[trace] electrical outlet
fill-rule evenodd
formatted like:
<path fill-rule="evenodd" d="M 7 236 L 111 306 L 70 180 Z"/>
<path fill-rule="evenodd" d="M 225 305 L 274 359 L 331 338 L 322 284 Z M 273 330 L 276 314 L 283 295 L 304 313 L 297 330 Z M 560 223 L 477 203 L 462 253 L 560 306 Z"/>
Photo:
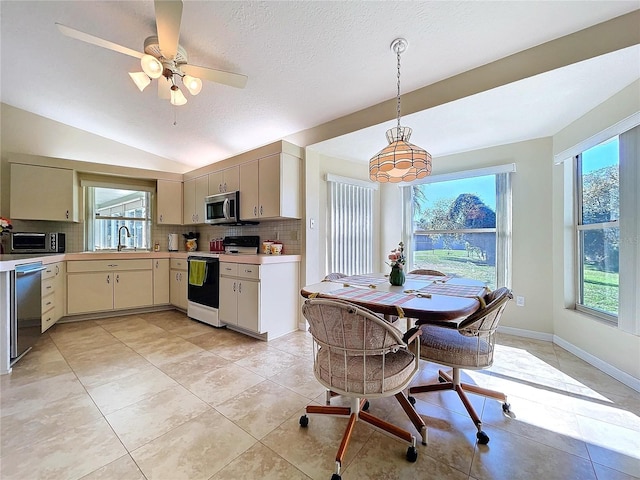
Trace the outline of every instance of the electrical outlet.
<path fill-rule="evenodd" d="M 309 220 L 309 227 L 310 229 L 314 229 L 315 227 L 315 219 L 311 218 Z"/>
<path fill-rule="evenodd" d="M 517 296 L 516 299 L 516 305 L 521 307 L 525 306 L 525 297 L 523 296 Z"/>

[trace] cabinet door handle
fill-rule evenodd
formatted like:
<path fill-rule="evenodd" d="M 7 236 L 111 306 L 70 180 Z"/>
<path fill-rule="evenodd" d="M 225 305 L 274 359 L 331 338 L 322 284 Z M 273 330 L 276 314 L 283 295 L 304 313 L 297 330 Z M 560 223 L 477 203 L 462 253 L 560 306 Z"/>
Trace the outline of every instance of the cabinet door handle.
<path fill-rule="evenodd" d="M 260 209 L 260 216 L 264 215 L 263 214 L 263 207 L 261 204 Z"/>
<path fill-rule="evenodd" d="M 69 216 L 69 210 L 66 210 L 66 217 L 68 220 Z"/>
<path fill-rule="evenodd" d="M 109 285 L 110 281 L 110 275 L 107 275 L 107 282 Z"/>
<path fill-rule="evenodd" d="M 51 289 L 52 287 L 53 286 L 49 285 L 45 288 L 47 289 Z"/>
<path fill-rule="evenodd" d="M 119 275 L 120 274 L 116 275 L 116 283 L 119 283 Z"/>
<path fill-rule="evenodd" d="M 236 292 L 236 282 L 234 282 L 233 287 L 233 291 Z"/>
<path fill-rule="evenodd" d="M 241 288 L 242 283 L 240 282 L 239 281 L 238 292 L 241 293 L 242 293 Z"/>
<path fill-rule="evenodd" d="M 160 223 L 164 222 L 163 221 L 163 216 L 164 215 L 160 214 Z"/>
<path fill-rule="evenodd" d="M 254 206 L 254 217 L 257 217 L 257 206 Z"/>
<path fill-rule="evenodd" d="M 224 187 L 224 190 L 222 191 L 227 192 L 227 185 L 225 181 L 223 189 Z"/>
<path fill-rule="evenodd" d="M 55 275 L 58 275 L 60 273 L 60 269 L 58 265 L 55 266 L 56 271 Z"/>
<path fill-rule="evenodd" d="M 157 260 L 155 266 L 157 268 L 159 268 L 159 263 Z"/>

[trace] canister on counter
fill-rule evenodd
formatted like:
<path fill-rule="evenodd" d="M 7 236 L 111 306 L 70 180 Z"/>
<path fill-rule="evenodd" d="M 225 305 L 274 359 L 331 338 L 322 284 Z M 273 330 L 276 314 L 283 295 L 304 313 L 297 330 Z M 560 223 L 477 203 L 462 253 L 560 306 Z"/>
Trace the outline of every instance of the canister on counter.
<path fill-rule="evenodd" d="M 271 248 L 274 242 L 270 241 L 264 241 L 262 244 L 262 253 L 265 254 L 270 254 L 272 253 Z"/>

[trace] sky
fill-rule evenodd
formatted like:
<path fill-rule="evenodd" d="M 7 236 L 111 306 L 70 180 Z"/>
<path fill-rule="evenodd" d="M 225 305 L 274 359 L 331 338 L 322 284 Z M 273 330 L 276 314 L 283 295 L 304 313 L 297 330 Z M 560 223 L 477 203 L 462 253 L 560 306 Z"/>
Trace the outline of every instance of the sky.
<path fill-rule="evenodd" d="M 472 193 L 478 196 L 482 201 L 486 205 L 495 212 L 496 208 L 496 198 L 495 175 L 485 175 L 485 176 L 427 184 L 421 186 L 427 198 L 427 204 L 422 206 L 427 208 L 431 208 L 435 202 L 443 198 L 455 200 L 460 193 Z"/>
<path fill-rule="evenodd" d="M 583 174 L 587 174 L 595 170 L 605 167 L 618 164 L 619 160 L 618 151 L 619 153 L 619 143 L 618 136 L 616 136 L 594 147 L 583 152 L 582 156 Z"/>

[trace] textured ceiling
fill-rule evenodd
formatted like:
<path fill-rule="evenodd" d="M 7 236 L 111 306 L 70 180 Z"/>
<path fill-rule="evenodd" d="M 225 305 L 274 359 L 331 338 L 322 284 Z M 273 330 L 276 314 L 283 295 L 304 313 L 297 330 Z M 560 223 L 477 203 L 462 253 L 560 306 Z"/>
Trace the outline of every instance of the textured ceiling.
<path fill-rule="evenodd" d="M 310 1 L 306 2 L 184 1 L 180 42 L 188 51 L 190 63 L 249 75 L 245 90 L 205 82 L 201 94 L 179 108 L 157 98 L 155 84 L 139 93 L 126 72 L 141 70 L 136 59 L 62 36 L 54 26 L 57 22 L 142 52 L 144 39 L 156 33 L 153 1 L 44 1 L 1 1 L 1 102 L 176 162 L 175 171 L 186 171 L 246 151 L 387 100 L 395 95 L 395 60 L 388 47 L 393 39 L 403 35 L 411 44 L 402 58 L 402 91 L 407 92 L 637 9 L 638 1 L 455 2 L 451 1 L 413 2 Z M 410 116 L 414 144 L 432 145 L 435 156 L 496 143 L 500 138 L 518 140 L 551 134 L 638 77 L 638 50 L 630 49 L 572 66 L 574 72 L 551 72 Z M 385 125 L 370 128 L 317 147 L 333 154 L 364 158 L 383 147 Z M 558 96 L 544 95 L 555 88 Z"/>

